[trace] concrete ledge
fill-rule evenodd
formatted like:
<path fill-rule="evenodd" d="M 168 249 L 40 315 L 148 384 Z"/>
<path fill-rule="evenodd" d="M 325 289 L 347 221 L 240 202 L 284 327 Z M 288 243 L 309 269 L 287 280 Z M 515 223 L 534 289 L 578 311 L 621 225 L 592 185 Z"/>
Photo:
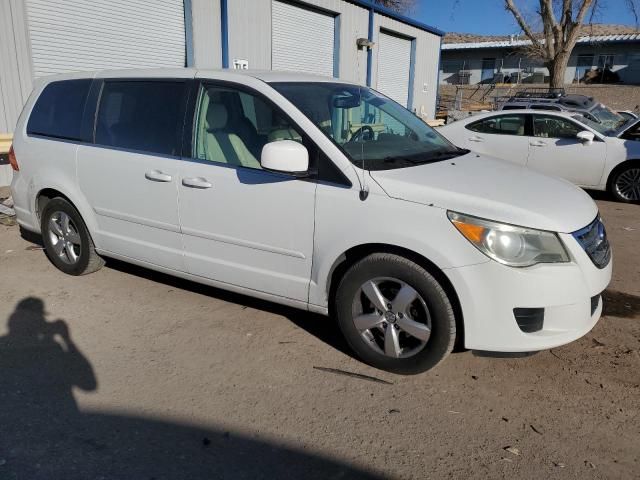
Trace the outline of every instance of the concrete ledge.
<path fill-rule="evenodd" d="M 0 154 L 8 154 L 12 141 L 12 134 L 0 134 Z"/>

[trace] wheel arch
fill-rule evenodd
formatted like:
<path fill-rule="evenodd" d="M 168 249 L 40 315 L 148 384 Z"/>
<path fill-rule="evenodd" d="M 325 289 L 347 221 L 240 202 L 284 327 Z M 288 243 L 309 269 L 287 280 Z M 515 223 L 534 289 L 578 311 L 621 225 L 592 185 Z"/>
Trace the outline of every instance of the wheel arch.
<path fill-rule="evenodd" d="M 342 277 L 350 267 L 360 260 L 371 254 L 378 253 L 387 253 L 399 255 L 412 261 L 428 271 L 440 284 L 445 291 L 451 302 L 453 307 L 456 325 L 456 337 L 454 351 L 464 350 L 464 319 L 461 304 L 454 286 L 441 268 L 424 256 L 406 248 L 395 245 L 382 243 L 368 243 L 351 247 L 340 255 L 334 262 L 329 272 L 326 288 L 330 315 L 334 316 L 333 305 L 337 287 Z"/>
<path fill-rule="evenodd" d="M 96 236 L 94 233 L 96 228 L 94 216 L 90 214 L 93 212 L 82 207 L 82 203 L 78 201 L 72 196 L 67 194 L 61 189 L 54 187 L 44 187 L 39 190 L 35 197 L 35 211 L 34 211 L 39 227 L 42 220 L 42 213 L 47 203 L 51 200 L 58 197 L 64 199 L 72 205 L 77 211 L 84 222 L 87 229 L 92 240 L 97 248 L 96 240 Z"/>

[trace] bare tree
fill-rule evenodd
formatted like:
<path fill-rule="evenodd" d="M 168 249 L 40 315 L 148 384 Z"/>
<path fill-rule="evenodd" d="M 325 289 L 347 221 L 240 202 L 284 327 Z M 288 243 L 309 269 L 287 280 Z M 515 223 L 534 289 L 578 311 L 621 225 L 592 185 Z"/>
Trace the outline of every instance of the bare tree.
<path fill-rule="evenodd" d="M 407 13 L 412 10 L 416 4 L 416 0 L 375 0 L 375 3 L 393 10 L 400 13 Z"/>
<path fill-rule="evenodd" d="M 530 56 L 542 59 L 550 74 L 550 87 L 563 87 L 565 72 L 570 55 L 579 37 L 581 27 L 588 12 L 591 12 L 590 22 L 597 7 L 598 0 L 539 0 L 539 8 L 536 12 L 536 16 L 542 24 L 543 30 L 541 34 L 535 32 L 531 25 L 525 18 L 513 0 L 505 0 L 505 9 L 511 13 L 524 33 L 531 42 L 531 46 L 527 49 Z M 628 0 L 631 4 L 634 0 Z"/>

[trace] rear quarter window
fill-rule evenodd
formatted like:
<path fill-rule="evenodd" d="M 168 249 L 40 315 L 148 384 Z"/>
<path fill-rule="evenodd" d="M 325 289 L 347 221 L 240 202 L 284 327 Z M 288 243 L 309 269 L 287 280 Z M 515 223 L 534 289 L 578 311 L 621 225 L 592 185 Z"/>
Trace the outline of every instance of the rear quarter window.
<path fill-rule="evenodd" d="M 72 80 L 52 82 L 46 86 L 37 100 L 32 111 L 27 124 L 27 135 L 38 135 L 55 138 L 71 140 L 82 140 L 82 122 L 83 114 L 92 81 L 88 78 L 78 80 Z"/>

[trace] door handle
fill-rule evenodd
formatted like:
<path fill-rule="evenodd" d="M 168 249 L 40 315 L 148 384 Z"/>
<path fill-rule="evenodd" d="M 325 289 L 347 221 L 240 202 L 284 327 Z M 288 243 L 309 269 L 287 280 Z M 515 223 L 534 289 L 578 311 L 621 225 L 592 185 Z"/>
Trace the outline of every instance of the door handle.
<path fill-rule="evenodd" d="M 213 187 L 212 183 L 208 182 L 205 178 L 201 177 L 195 177 L 193 178 L 183 178 L 182 185 L 192 188 L 203 189 L 207 189 Z"/>
<path fill-rule="evenodd" d="M 469 138 L 469 141 L 474 142 L 483 142 L 483 138 L 477 136 L 473 136 Z"/>
<path fill-rule="evenodd" d="M 158 170 L 153 170 L 145 173 L 145 178 L 151 181 L 160 182 L 170 182 L 172 179 L 171 175 L 166 174 Z"/>
<path fill-rule="evenodd" d="M 532 141 L 531 143 L 530 141 L 530 146 L 541 147 L 543 147 L 547 145 L 547 143 L 542 141 Z"/>

